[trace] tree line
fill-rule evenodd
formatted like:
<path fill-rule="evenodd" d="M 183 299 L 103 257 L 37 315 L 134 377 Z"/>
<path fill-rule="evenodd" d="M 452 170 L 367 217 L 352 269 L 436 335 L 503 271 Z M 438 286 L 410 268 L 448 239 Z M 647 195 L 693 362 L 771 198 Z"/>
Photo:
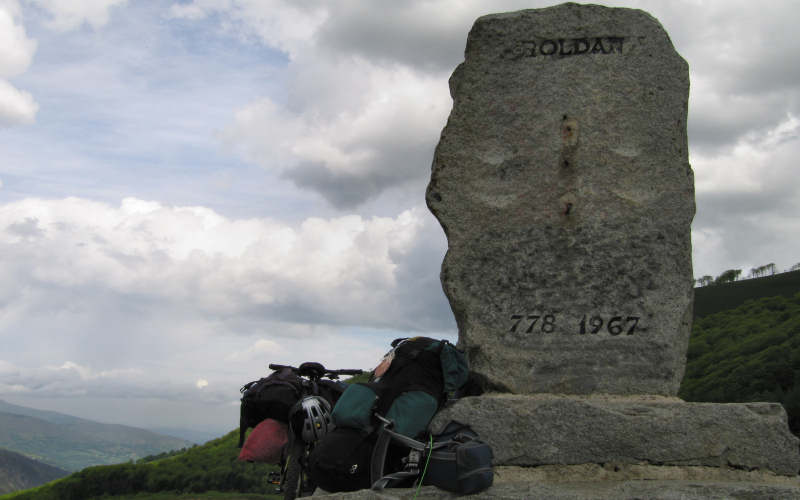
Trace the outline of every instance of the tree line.
<path fill-rule="evenodd" d="M 710 275 L 705 275 L 699 278 L 695 279 L 695 283 L 699 287 L 729 283 L 739 280 L 742 273 L 742 269 L 730 269 L 723 272 L 715 278 Z M 762 277 L 768 275 L 772 275 L 776 274 L 776 266 L 773 262 L 757 267 L 751 268 L 748 279 Z M 790 267 L 789 271 L 795 271 L 800 270 L 800 262 Z"/>

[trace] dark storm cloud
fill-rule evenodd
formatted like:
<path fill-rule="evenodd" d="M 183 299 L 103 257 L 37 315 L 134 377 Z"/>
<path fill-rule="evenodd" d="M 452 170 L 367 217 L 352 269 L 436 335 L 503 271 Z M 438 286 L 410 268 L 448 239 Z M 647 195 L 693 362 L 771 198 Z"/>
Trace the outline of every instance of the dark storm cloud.
<path fill-rule="evenodd" d="M 379 63 L 390 64 L 402 64 L 431 72 L 450 72 L 463 58 L 465 32 L 472 20 L 471 14 L 455 9 L 446 16 L 433 3 L 385 2 L 376 11 L 374 3 L 367 1 L 347 2 L 349 8 L 335 12 L 321 28 L 318 35 L 318 46 L 343 54 L 356 55 Z"/>
<path fill-rule="evenodd" d="M 441 264 L 447 249 L 447 244 L 443 230 L 434 217 L 429 214 L 424 227 L 418 236 L 417 243 L 410 252 L 398 261 L 397 278 L 398 283 L 396 302 L 403 318 L 407 318 L 417 331 L 457 331 L 454 316 L 443 290 L 440 278 Z"/>
<path fill-rule="evenodd" d="M 692 150 L 708 154 L 717 155 L 734 146 L 748 135 L 763 135 L 786 120 L 788 115 L 800 116 L 800 65 L 793 62 L 800 49 L 800 39 L 796 35 L 796 2 L 771 2 L 768 9 L 751 2 L 713 3 L 701 6 L 688 4 L 683 8 L 659 2 L 649 5 L 670 32 L 678 50 L 689 64 L 691 76 L 691 94 L 689 110 L 689 137 Z"/>
<path fill-rule="evenodd" d="M 427 143 L 398 143 L 395 135 L 387 134 L 382 144 L 373 141 L 367 145 L 376 153 L 362 172 L 352 172 L 333 169 L 324 164 L 307 162 L 301 163 L 285 171 L 283 177 L 291 180 L 299 187 L 313 190 L 321 195 L 333 206 L 341 210 L 351 210 L 376 197 L 387 189 L 417 182 L 422 177 L 427 177 L 435 143 L 433 138 Z"/>

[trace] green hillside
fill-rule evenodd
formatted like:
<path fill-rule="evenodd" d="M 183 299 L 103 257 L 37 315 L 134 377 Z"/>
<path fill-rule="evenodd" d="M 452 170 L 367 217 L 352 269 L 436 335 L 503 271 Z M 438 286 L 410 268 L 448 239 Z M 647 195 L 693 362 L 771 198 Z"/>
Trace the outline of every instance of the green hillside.
<path fill-rule="evenodd" d="M 50 481 L 66 476 L 68 472 L 31 459 L 20 454 L 0 448 L 0 494 L 26 489 L 41 485 Z"/>
<path fill-rule="evenodd" d="M 791 297 L 800 291 L 800 271 L 793 271 L 759 278 L 747 279 L 719 285 L 711 285 L 695 288 L 694 307 L 694 315 L 695 319 L 701 318 L 722 311 L 735 308 L 742 304 L 749 299 L 756 299 L 764 297 L 778 296 Z"/>
<path fill-rule="evenodd" d="M 790 427 L 795 434 L 800 434 L 800 292 L 791 297 L 778 296 L 747 300 L 738 307 L 695 319 L 689 346 L 686 373 L 678 395 L 688 401 L 729 402 L 769 401 L 782 403 L 788 412 Z"/>
<path fill-rule="evenodd" d="M 192 444 L 186 441 L 128 426 L 99 423 L 53 412 L 43 412 L 13 405 L 0 401 L 0 447 L 20 453 L 45 463 L 70 471 L 76 471 L 92 465 L 120 463 L 169 450 L 184 448 Z M 21 412 L 31 413 L 36 416 L 25 415 Z"/>
<path fill-rule="evenodd" d="M 169 492 L 198 493 L 211 491 L 260 494 L 258 496 L 240 497 L 228 495 L 224 498 L 280 498 L 276 496 L 260 496 L 275 489 L 267 480 L 269 471 L 277 470 L 277 466 L 238 462 L 238 429 L 220 438 L 181 452 L 146 458 L 134 463 L 90 467 L 64 478 L 34 489 L 0 496 L 1 500 L 83 500 L 106 496 Z M 173 498 L 170 496 L 155 496 L 154 498 Z"/>

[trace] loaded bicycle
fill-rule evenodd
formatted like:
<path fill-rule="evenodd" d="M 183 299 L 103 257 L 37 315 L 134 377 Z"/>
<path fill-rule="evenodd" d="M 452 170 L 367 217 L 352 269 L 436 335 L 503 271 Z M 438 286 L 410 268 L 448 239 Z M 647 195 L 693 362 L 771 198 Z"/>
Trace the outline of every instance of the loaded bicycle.
<path fill-rule="evenodd" d="M 281 465 L 279 477 L 273 477 L 279 474 L 274 472 L 271 479 L 279 485 L 279 491 L 283 492 L 285 500 L 293 500 L 298 497 L 308 496 L 312 494 L 316 486 L 307 474 L 308 457 L 317 441 L 323 437 L 332 426 L 330 414 L 333 407 L 347 385 L 339 381 L 340 376 L 350 376 L 363 374 L 363 370 L 357 369 L 330 370 L 316 362 L 306 362 L 297 367 L 270 363 L 269 368 L 274 371 L 289 370 L 300 377 L 302 386 L 299 400 L 289 410 L 288 420 L 290 429 L 289 439 Z"/>

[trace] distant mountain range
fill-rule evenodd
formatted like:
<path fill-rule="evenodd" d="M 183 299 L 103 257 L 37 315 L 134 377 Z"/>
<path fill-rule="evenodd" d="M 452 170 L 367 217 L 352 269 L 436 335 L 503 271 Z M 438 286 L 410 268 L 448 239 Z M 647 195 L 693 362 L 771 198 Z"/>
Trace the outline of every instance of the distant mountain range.
<path fill-rule="evenodd" d="M 178 438 L 186 440 L 194 444 L 201 445 L 211 440 L 216 439 L 220 436 L 220 432 L 205 431 L 201 430 L 183 428 L 167 427 L 153 427 L 146 429 L 155 433 Z"/>
<path fill-rule="evenodd" d="M 45 464 L 8 450 L 0 449 L 0 495 L 41 485 L 69 474 L 66 470 L 61 469 Z"/>
<path fill-rule="evenodd" d="M 180 439 L 129 426 L 100 423 L 60 413 L 33 409 L 11 404 L 0 400 L 0 447 L 68 471 L 76 471 L 92 465 L 102 465 L 125 462 L 168 451 L 190 447 L 194 443 Z"/>

